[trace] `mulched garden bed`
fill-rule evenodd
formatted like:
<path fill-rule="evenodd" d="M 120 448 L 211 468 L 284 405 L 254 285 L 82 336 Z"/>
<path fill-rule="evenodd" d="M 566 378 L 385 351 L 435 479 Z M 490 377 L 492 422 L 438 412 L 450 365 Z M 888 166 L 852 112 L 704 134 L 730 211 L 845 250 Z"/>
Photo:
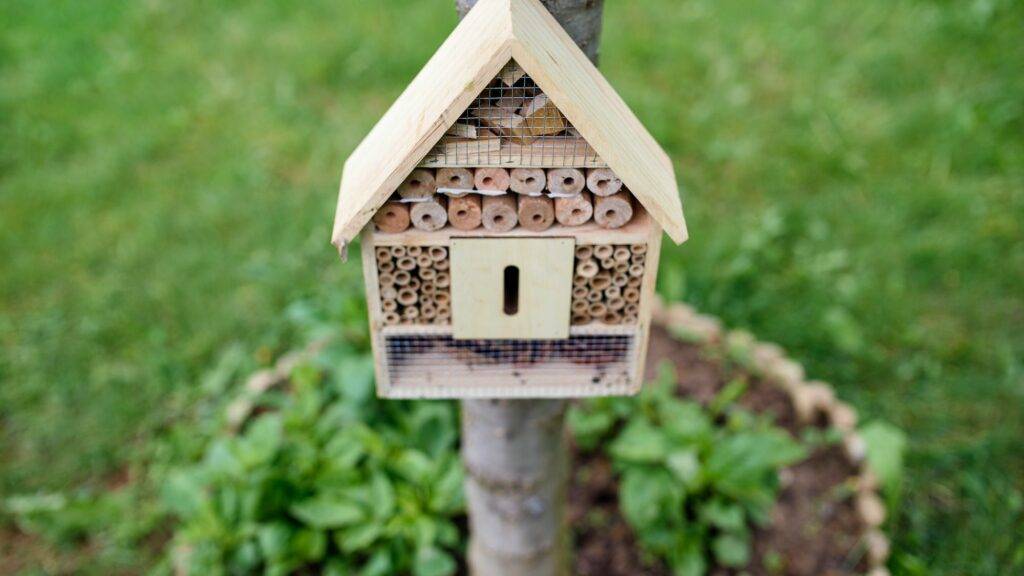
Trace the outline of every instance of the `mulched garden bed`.
<path fill-rule="evenodd" d="M 755 532 L 752 561 L 749 567 L 741 572 L 717 568 L 711 573 L 717 576 L 743 573 L 752 575 L 837 576 L 865 574 L 869 569 L 862 536 L 867 529 L 857 511 L 854 496 L 859 470 L 846 456 L 840 444 L 830 444 L 816 450 L 807 460 L 784 471 L 782 478 L 782 489 L 769 526 Z M 631 530 L 619 511 L 617 481 L 608 458 L 601 453 L 585 454 L 575 451 L 570 495 L 569 520 L 575 531 L 573 575 L 602 576 L 670 575 L 671 571 L 663 564 L 641 554 Z M 709 358 L 709 348 L 682 342 L 672 338 L 664 328 L 655 326 L 652 330 L 646 371 L 649 379 L 656 377 L 662 362 L 669 361 L 675 366 L 679 396 L 706 403 L 725 385 L 738 376 L 746 379 L 749 387 L 739 403 L 753 412 L 772 414 L 776 423 L 798 437 L 804 432 L 788 394 L 775 384 L 735 368 L 718 358 Z M 808 424 L 824 431 L 825 421 Z"/>

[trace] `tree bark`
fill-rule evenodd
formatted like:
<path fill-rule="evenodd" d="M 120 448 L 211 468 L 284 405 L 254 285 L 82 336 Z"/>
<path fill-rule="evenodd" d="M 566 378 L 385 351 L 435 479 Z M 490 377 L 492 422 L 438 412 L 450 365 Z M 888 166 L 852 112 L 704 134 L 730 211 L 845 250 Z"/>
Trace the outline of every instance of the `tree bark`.
<path fill-rule="evenodd" d="M 563 400 L 464 400 L 462 404 L 462 456 L 467 471 L 465 484 L 470 521 L 469 566 L 472 576 L 561 576 L 569 573 L 569 535 L 565 520 L 565 506 L 569 464 L 564 416 L 568 403 Z M 541 0 L 592 61 L 597 63 L 604 0 Z M 478 0 L 455 0 L 459 16 L 463 18 Z"/>

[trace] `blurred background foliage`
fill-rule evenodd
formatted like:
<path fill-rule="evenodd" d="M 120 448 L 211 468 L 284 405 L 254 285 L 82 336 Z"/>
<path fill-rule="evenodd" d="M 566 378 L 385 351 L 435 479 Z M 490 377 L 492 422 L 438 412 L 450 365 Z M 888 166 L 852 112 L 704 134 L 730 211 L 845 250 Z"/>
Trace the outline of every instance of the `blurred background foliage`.
<path fill-rule="evenodd" d="M 747 2 L 740 0 L 608 0 L 601 68 L 676 160 L 692 241 L 665 249 L 661 290 L 784 346 L 868 417 L 892 421 L 907 433 L 908 449 L 904 496 L 895 521 L 895 574 L 1000 574 L 1024 558 L 1024 149 L 1024 5 L 1014 0 L 899 0 Z M 166 444 L 176 422 L 202 420 L 203 375 L 229 352 L 244 366 L 261 366 L 305 339 L 299 301 L 320 309 L 365 353 L 365 322 L 358 265 L 341 266 L 327 243 L 341 163 L 456 23 L 451 0 L 260 2 L 7 0 L 0 46 L 0 495 L 57 494 L 72 495 L 134 488 L 135 470 Z M 104 559 L 121 567 L 146 565 L 145 553 Z M 113 498 L 97 515 L 137 510 Z"/>

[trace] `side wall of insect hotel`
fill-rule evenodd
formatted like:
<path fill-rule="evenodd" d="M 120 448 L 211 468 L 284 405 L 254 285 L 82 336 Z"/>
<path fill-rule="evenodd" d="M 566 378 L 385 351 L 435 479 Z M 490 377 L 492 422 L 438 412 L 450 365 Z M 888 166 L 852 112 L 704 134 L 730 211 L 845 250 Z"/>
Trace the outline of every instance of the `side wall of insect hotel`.
<path fill-rule="evenodd" d="M 512 61 L 481 93 L 380 208 L 363 234 L 363 253 L 381 394 L 392 397 L 547 396 L 624 394 L 639 389 L 653 291 L 662 231 L 630 192 L 536 84 Z"/>

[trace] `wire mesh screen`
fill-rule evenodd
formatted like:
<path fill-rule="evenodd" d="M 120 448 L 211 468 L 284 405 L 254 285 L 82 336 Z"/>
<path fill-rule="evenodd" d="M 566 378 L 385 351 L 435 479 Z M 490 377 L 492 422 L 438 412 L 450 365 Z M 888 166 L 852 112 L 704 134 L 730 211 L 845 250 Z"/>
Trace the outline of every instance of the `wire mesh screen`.
<path fill-rule="evenodd" d="M 392 388 L 442 386 L 456 391 L 460 388 L 487 388 L 525 386 L 532 388 L 591 388 L 593 393 L 598 394 L 607 389 L 629 385 L 635 372 L 637 334 L 633 331 L 610 334 L 578 334 L 564 340 L 456 340 L 449 334 L 385 334 L 384 339 L 384 360 Z"/>
<path fill-rule="evenodd" d="M 606 165 L 531 78 L 513 61 L 487 86 L 421 163 L 425 167 L 487 167 L 498 166 L 550 168 L 575 167 L 605 167 Z"/>

